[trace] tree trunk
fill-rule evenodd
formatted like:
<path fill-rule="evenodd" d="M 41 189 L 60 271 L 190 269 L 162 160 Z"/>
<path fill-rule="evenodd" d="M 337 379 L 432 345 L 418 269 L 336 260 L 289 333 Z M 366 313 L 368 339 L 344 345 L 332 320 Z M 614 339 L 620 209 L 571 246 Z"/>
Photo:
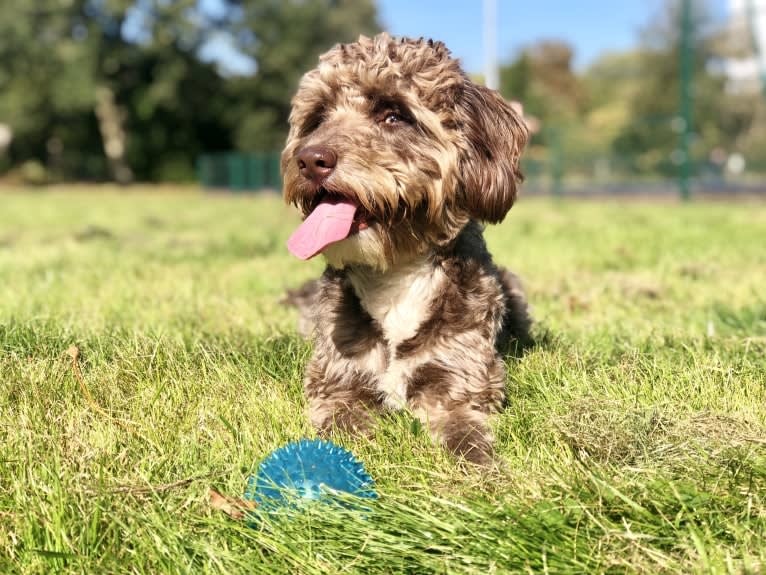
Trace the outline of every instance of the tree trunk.
<path fill-rule="evenodd" d="M 133 179 L 132 171 L 125 161 L 126 137 L 122 125 L 122 113 L 116 104 L 113 91 L 104 85 L 97 89 L 95 111 L 98 122 L 105 154 L 109 162 L 110 169 L 113 179 L 121 184 L 129 184 Z"/>

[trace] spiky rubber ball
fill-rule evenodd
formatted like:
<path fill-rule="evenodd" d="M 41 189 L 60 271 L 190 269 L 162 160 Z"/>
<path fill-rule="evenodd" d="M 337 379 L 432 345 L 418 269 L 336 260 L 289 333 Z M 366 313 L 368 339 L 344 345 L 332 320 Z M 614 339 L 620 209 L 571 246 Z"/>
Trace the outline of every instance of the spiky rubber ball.
<path fill-rule="evenodd" d="M 245 499 L 253 501 L 261 508 L 274 508 L 289 502 L 293 504 L 302 500 L 332 500 L 334 494 L 348 494 L 362 498 L 376 498 L 374 482 L 361 463 L 351 452 L 328 441 L 306 439 L 290 443 L 274 451 L 261 462 L 255 475 L 249 478 Z"/>

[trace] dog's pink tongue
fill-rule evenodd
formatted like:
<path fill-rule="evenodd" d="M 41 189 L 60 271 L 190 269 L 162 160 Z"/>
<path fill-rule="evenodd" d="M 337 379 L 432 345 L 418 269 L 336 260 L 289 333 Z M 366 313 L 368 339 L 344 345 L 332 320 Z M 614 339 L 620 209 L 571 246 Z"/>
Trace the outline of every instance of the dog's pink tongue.
<path fill-rule="evenodd" d="M 346 238 L 349 234 L 357 207 L 356 204 L 346 201 L 326 201 L 318 205 L 291 236 L 287 242 L 287 246 L 290 252 L 301 259 L 306 260 L 318 254 L 328 245 Z"/>

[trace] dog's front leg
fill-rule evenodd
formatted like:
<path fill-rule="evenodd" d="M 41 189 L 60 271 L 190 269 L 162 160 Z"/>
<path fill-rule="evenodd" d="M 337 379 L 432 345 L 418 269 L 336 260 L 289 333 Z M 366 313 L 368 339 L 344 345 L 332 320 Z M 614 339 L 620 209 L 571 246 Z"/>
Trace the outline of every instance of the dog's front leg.
<path fill-rule="evenodd" d="M 488 424 L 488 418 L 490 414 L 499 412 L 503 405 L 505 368 L 500 358 L 487 358 L 486 362 L 466 360 L 462 366 L 463 370 L 434 362 L 426 363 L 415 370 L 410 379 L 407 392 L 409 407 L 428 427 L 433 437 L 455 454 L 475 464 L 488 465 L 492 463 L 494 454 L 493 445 L 494 439 Z"/>
<path fill-rule="evenodd" d="M 381 399 L 375 388 L 375 374 L 360 369 L 351 362 L 336 358 L 326 362 L 322 356 L 314 357 L 308 364 L 304 383 L 308 404 L 310 421 L 320 435 L 326 436 L 334 429 L 346 432 L 366 435 L 370 433 L 374 418 L 374 412 L 382 407 Z"/>
<path fill-rule="evenodd" d="M 460 404 L 447 406 L 441 405 L 430 405 L 426 407 L 421 403 L 415 410 L 415 414 L 427 425 L 433 438 L 441 443 L 454 454 L 463 457 L 469 462 L 479 465 L 488 465 L 492 463 L 494 455 L 493 444 L 494 439 L 487 423 L 487 414 L 473 408 L 468 404 Z"/>

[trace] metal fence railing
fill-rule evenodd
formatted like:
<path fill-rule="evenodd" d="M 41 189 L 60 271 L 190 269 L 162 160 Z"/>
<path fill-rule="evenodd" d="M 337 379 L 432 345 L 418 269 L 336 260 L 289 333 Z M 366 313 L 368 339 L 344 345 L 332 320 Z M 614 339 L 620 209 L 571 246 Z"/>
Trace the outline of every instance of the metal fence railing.
<path fill-rule="evenodd" d="M 684 187 L 692 196 L 701 194 L 723 196 L 729 194 L 751 194 L 766 195 L 766 170 L 763 166 L 753 165 L 744 173 L 734 174 L 718 163 L 700 160 L 692 164 L 686 183 L 677 175 L 666 170 L 638 173 L 630 169 L 630 159 L 612 155 L 595 155 L 591 157 L 551 158 L 548 153 L 546 157 L 522 160 L 522 168 L 525 175 L 524 192 L 528 194 L 548 194 L 556 196 L 587 195 L 656 195 L 660 196 L 679 195 L 684 198 Z"/>
<path fill-rule="evenodd" d="M 237 192 L 256 191 L 267 189 L 281 190 L 280 165 L 280 152 L 247 153 L 227 152 L 225 153 L 207 154 L 199 157 L 197 167 L 199 183 L 206 189 L 224 189 Z"/>
<path fill-rule="evenodd" d="M 689 194 L 721 195 L 742 193 L 751 194 L 766 194 L 766 163 L 737 153 L 729 153 L 719 146 L 707 147 L 695 137 L 687 153 L 675 147 L 638 149 L 633 153 L 620 153 L 613 149 L 594 149 L 581 142 L 583 128 L 577 124 L 552 128 L 532 138 L 522 158 L 522 168 L 526 178 L 524 186 L 525 193 L 561 195 L 599 194 L 606 195 L 679 195 L 686 198 Z"/>
<path fill-rule="evenodd" d="M 615 195 L 633 195 L 637 194 L 666 195 L 682 193 L 684 184 L 679 177 L 679 166 L 673 165 L 670 158 L 658 155 L 655 164 L 636 166 L 642 159 L 638 156 L 622 156 L 615 154 L 586 152 L 558 142 L 545 148 L 529 148 L 522 160 L 522 167 L 525 177 L 524 191 L 531 194 L 572 195 L 592 194 Z M 202 155 L 197 162 L 199 183 L 206 189 L 239 192 L 255 192 L 268 189 L 281 191 L 281 181 L 279 165 L 280 153 L 275 151 L 259 153 L 241 153 L 233 152 Z M 703 155 L 699 155 L 690 162 L 687 186 L 692 194 L 700 193 L 722 195 L 730 193 L 749 193 L 766 194 L 766 166 L 751 163 L 740 174 L 734 174 L 721 162 L 716 163 Z"/>

